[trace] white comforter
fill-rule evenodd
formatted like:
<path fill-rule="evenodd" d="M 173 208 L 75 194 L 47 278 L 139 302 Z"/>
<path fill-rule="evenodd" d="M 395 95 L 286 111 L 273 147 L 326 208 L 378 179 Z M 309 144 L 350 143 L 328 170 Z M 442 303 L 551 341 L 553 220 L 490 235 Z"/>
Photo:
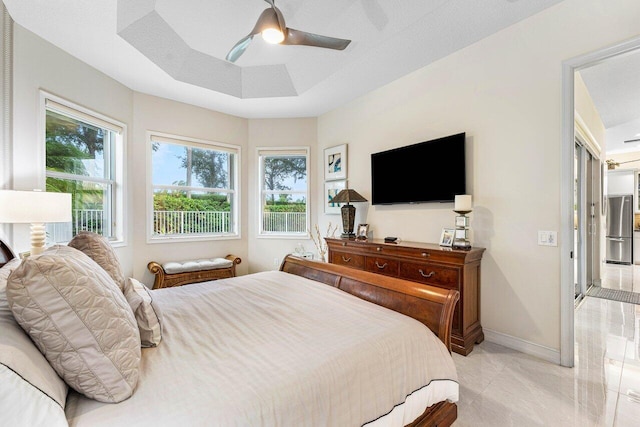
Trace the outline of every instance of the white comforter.
<path fill-rule="evenodd" d="M 452 359 L 444 346 L 428 328 L 413 319 L 367 302 L 332 287 L 282 272 L 265 272 L 235 278 L 152 291 L 154 300 L 164 316 L 164 339 L 157 348 L 143 349 L 140 380 L 133 397 L 118 404 L 106 404 L 90 400 L 74 392 L 69 395 L 66 408 L 67 417 L 71 426 L 322 426 L 403 425 L 410 422 L 428 406 L 442 400 L 458 401 L 457 377 Z"/>

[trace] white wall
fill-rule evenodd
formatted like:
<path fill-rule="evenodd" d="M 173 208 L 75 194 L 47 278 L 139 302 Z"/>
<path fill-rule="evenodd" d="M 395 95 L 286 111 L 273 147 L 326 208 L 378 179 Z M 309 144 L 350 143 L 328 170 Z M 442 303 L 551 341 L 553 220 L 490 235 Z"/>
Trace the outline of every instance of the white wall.
<path fill-rule="evenodd" d="M 13 141 L 13 181 L 14 189 L 21 190 L 44 189 L 45 179 L 44 147 L 40 130 L 44 128 L 44 114 L 40 105 L 40 89 L 62 97 L 77 104 L 127 124 L 132 123 L 133 111 L 133 91 L 47 42 L 20 26 L 14 24 Z M 128 245 L 116 249 L 126 274 L 130 274 L 133 268 L 132 227 L 127 223 L 125 239 Z M 13 248 L 17 251 L 29 250 L 30 246 L 28 225 L 15 225 L 14 230 Z M 126 187 L 128 199 L 126 217 L 132 214 L 132 193 L 130 185 Z M 128 127 L 126 156 L 130 159 L 133 151 L 131 141 L 131 126 Z M 130 177 L 135 162 L 128 161 L 127 173 Z"/>
<path fill-rule="evenodd" d="M 316 223 L 315 213 L 320 207 L 314 204 L 315 200 L 314 193 L 316 180 L 314 178 L 317 174 L 313 160 L 319 155 L 317 149 L 317 118 L 302 118 L 300 119 L 271 119 L 249 120 L 249 165 L 247 177 L 250 197 L 249 204 L 249 234 L 248 238 L 249 246 L 249 271 L 252 272 L 277 269 L 281 260 L 285 255 L 293 252 L 296 244 L 302 243 L 307 250 L 315 252 L 313 242 L 309 239 L 295 239 L 258 237 L 258 168 L 257 147 L 291 147 L 302 146 L 310 148 L 310 185 L 311 195 L 308 208 L 312 211 L 311 225 Z"/>
<path fill-rule="evenodd" d="M 474 199 L 474 209 L 471 218 L 474 245 L 487 248 L 482 265 L 481 319 L 484 328 L 509 336 L 556 359 L 560 341 L 560 257 L 558 248 L 537 246 L 537 230 L 560 230 L 560 163 L 562 100 L 562 61 L 638 35 L 637 17 L 640 12 L 640 3 L 636 1 L 568 0 L 324 115 L 318 120 L 319 150 L 346 141 L 349 145 L 349 184 L 366 197 L 370 195 L 369 153 L 460 132 L 466 131 L 469 157 L 468 188 Z M 453 225 L 452 205 L 429 204 L 411 206 L 369 207 L 368 219 L 379 235 L 395 235 L 407 240 L 436 242 L 442 227 Z M 332 219 L 321 215 L 320 222 Z"/>

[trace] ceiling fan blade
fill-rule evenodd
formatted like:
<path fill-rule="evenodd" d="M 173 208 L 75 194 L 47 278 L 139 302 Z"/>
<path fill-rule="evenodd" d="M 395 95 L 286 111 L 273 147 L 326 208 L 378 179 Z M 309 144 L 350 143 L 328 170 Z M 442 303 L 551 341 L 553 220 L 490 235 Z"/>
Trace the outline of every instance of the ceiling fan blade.
<path fill-rule="evenodd" d="M 246 36 L 236 43 L 226 56 L 226 60 L 231 62 L 235 62 L 244 52 L 254 37 L 253 33 Z"/>
<path fill-rule="evenodd" d="M 338 50 L 343 50 L 350 44 L 351 40 L 342 39 L 324 36 L 297 30 L 288 27 L 285 39 L 281 44 L 286 45 L 302 45 L 326 48 Z"/>
<path fill-rule="evenodd" d="M 273 7 L 275 7 L 274 0 L 263 0 L 272 6 Z"/>

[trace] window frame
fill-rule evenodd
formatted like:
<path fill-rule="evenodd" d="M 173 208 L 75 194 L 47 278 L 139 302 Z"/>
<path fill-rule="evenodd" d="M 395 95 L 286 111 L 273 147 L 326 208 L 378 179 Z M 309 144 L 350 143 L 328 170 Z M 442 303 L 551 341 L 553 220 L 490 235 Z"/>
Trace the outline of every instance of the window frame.
<path fill-rule="evenodd" d="M 146 131 L 146 138 L 147 165 L 146 214 L 147 244 L 174 242 L 216 241 L 221 240 L 233 240 L 241 238 L 241 224 L 240 220 L 241 204 L 241 179 L 242 147 L 238 145 L 225 143 L 154 131 Z M 235 184 L 234 188 L 223 191 L 233 196 L 231 215 L 233 229 L 231 233 L 220 234 L 212 233 L 189 234 L 155 235 L 153 230 L 154 198 L 154 188 L 168 189 L 216 192 L 212 188 L 202 187 L 194 187 L 167 185 L 161 185 L 155 186 L 153 182 L 153 154 L 152 145 L 155 138 L 162 140 L 166 143 L 177 144 L 202 149 L 223 151 L 235 154 L 235 164 L 230 173 Z"/>
<path fill-rule="evenodd" d="M 107 238 L 113 247 L 119 247 L 126 246 L 127 224 L 125 220 L 126 205 L 126 179 L 127 161 L 125 156 L 127 145 L 127 125 L 120 121 L 43 90 L 40 90 L 40 124 L 41 158 L 40 162 L 41 180 L 41 188 L 46 191 L 46 181 L 48 177 L 71 180 L 78 180 L 101 184 L 107 184 L 110 192 L 110 200 L 105 201 L 109 205 L 103 208 L 111 228 L 111 236 Z M 109 171 L 109 178 L 99 178 L 77 175 L 64 172 L 46 171 L 46 132 L 47 114 L 49 110 L 73 119 L 108 130 L 112 133 L 114 139 L 109 146 L 105 146 L 103 155 L 106 160 L 105 171 Z"/>
<path fill-rule="evenodd" d="M 283 147 L 256 147 L 256 155 L 258 166 L 258 180 L 257 203 L 258 207 L 257 228 L 257 238 L 292 239 L 306 239 L 310 238 L 311 211 L 311 199 L 310 195 L 311 181 L 311 151 L 309 146 L 287 146 Z M 269 155 L 281 157 L 305 155 L 306 159 L 306 188 L 305 192 L 306 204 L 306 217 L 305 215 L 306 229 L 304 232 L 265 232 L 263 225 L 263 200 L 265 195 L 270 193 L 279 194 L 302 194 L 302 191 L 297 191 L 265 190 L 264 185 L 264 165 L 263 158 Z"/>

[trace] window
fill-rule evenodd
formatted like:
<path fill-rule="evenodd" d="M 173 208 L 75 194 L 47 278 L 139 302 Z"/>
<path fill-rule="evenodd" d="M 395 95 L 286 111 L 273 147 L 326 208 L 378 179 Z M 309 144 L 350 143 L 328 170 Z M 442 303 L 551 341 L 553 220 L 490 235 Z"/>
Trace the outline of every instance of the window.
<path fill-rule="evenodd" d="M 150 236 L 152 241 L 173 238 L 188 239 L 217 238 L 230 238 L 239 236 L 238 223 L 238 170 L 240 147 L 236 146 L 156 133 L 149 133 L 152 169 L 151 197 L 152 201 Z"/>
<path fill-rule="evenodd" d="M 307 236 L 310 222 L 308 201 L 309 187 L 308 180 L 309 148 L 258 148 L 260 189 L 259 236 L 289 236 L 294 237 Z"/>
<path fill-rule="evenodd" d="M 46 191 L 72 193 L 72 222 L 65 224 L 47 224 L 48 241 L 60 243 L 67 242 L 80 231 L 85 230 L 98 233 L 114 241 L 122 241 L 124 234 L 122 225 L 123 199 L 122 190 L 124 140 L 123 135 L 124 125 L 60 99 L 43 95 L 45 111 L 45 143 Z"/>

